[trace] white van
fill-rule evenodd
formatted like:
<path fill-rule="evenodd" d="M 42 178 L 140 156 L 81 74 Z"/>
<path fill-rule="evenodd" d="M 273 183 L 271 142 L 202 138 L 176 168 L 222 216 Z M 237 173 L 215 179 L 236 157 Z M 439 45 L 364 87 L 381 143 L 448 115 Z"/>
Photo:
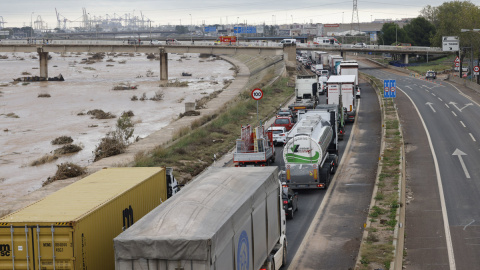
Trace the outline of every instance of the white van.
<path fill-rule="evenodd" d="M 288 45 L 292 44 L 296 44 L 296 39 L 284 39 L 279 43 L 284 44 L 290 44 Z"/>

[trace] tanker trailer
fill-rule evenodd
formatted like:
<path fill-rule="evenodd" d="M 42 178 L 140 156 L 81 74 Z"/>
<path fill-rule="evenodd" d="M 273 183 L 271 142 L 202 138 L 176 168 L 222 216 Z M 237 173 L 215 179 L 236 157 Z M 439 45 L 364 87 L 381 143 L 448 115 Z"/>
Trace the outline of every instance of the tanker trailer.
<path fill-rule="evenodd" d="M 287 185 L 294 189 L 325 189 L 329 187 L 331 175 L 335 173 L 338 161 L 337 148 L 337 140 L 331 122 L 330 112 L 326 110 L 308 110 L 300 119 L 288 134 L 287 141 L 284 148 L 283 155 L 285 166 L 285 175 Z"/>

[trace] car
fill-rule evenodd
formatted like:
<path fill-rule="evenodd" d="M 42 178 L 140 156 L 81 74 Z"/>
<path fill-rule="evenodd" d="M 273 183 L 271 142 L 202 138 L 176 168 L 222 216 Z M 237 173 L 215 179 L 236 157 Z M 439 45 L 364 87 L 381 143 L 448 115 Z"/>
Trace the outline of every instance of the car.
<path fill-rule="evenodd" d="M 431 70 L 430 70 L 426 72 L 425 78 L 428 79 L 436 79 L 436 72 Z"/>
<path fill-rule="evenodd" d="M 287 131 L 290 131 L 293 126 L 294 126 L 294 122 L 292 117 L 278 116 L 277 117 L 272 125 L 272 126 L 279 127 L 285 127 Z"/>
<path fill-rule="evenodd" d="M 290 187 L 287 186 L 285 182 L 283 182 L 282 185 L 282 197 L 283 205 L 287 219 L 293 219 L 294 213 L 294 212 L 298 210 L 298 193 L 293 191 Z"/>
<path fill-rule="evenodd" d="M 278 127 L 269 127 L 267 130 L 267 132 L 271 132 L 272 134 L 273 143 L 274 145 L 278 145 L 279 144 L 283 146 L 286 142 L 287 132 L 286 128 L 282 126 L 283 127 L 276 126 Z"/>
<path fill-rule="evenodd" d="M 295 123 L 295 116 L 293 112 L 289 109 L 282 109 L 277 112 L 277 116 L 281 116 L 292 117 Z"/>
<path fill-rule="evenodd" d="M 351 47 L 356 48 L 366 48 L 366 44 L 364 43 L 356 43 Z"/>

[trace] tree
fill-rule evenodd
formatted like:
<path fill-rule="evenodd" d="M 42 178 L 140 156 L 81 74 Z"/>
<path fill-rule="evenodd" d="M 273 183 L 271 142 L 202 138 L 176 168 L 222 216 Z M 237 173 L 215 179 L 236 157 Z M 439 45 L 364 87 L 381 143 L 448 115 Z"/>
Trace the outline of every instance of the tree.
<path fill-rule="evenodd" d="M 184 34 L 189 32 L 188 29 L 188 27 L 184 26 L 178 25 L 176 26 L 175 27 L 175 31 L 179 34 Z"/>
<path fill-rule="evenodd" d="M 381 40 L 383 44 L 388 45 L 394 44 L 397 40 L 398 43 L 409 43 L 413 42 L 411 40 L 404 29 L 399 27 L 396 23 L 385 23 L 382 28 L 379 36 L 379 40 Z"/>
<path fill-rule="evenodd" d="M 437 7 L 426 6 L 421 12 L 422 16 L 432 23 L 433 23 L 436 29 L 436 33 L 431 40 L 431 45 L 441 47 L 442 45 L 442 36 L 460 36 L 461 46 L 468 46 L 476 42 L 478 44 L 477 36 L 461 34 L 461 29 L 469 29 L 480 28 L 480 24 L 478 19 L 480 16 L 480 8 L 468 1 L 452 1 L 450 2 L 445 2 L 441 5 Z"/>
<path fill-rule="evenodd" d="M 412 41 L 414 46 L 430 46 L 431 44 L 430 40 L 435 34 L 435 27 L 433 24 L 423 17 L 417 17 L 409 23 L 403 27 L 405 30 L 408 36 Z"/>

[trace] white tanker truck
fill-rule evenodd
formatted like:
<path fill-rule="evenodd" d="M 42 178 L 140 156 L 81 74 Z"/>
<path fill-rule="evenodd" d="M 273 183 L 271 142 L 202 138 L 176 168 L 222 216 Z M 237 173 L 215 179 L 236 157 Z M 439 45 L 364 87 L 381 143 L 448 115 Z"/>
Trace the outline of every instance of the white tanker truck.
<path fill-rule="evenodd" d="M 292 129 L 287 136 L 287 142 L 284 147 L 283 156 L 285 164 L 285 177 L 287 185 L 294 189 L 324 189 L 328 188 L 332 174 L 334 174 L 338 165 L 338 151 L 337 146 L 338 138 L 337 133 L 335 128 L 337 123 L 335 111 L 326 109 L 310 110 L 303 114 Z"/>

